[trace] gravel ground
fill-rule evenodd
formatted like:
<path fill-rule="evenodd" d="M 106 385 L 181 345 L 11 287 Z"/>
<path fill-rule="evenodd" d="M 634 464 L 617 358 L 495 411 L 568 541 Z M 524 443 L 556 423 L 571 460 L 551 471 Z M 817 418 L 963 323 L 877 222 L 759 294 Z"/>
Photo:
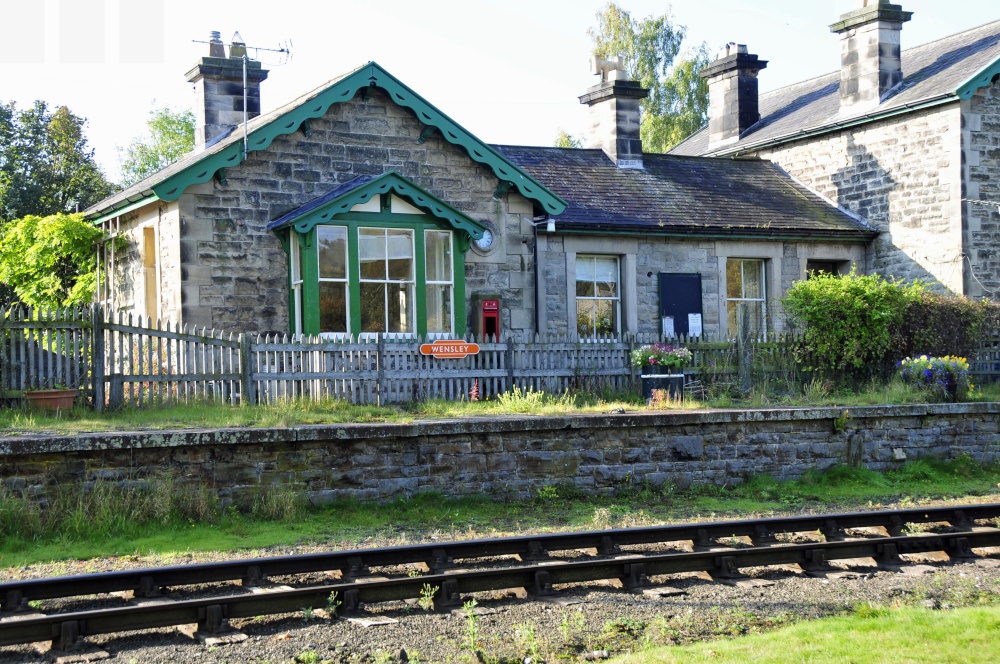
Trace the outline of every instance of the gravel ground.
<path fill-rule="evenodd" d="M 171 628 L 88 639 L 111 655 L 109 662 L 150 663 L 268 662 L 272 663 L 353 662 L 399 662 L 402 649 L 410 662 L 523 662 L 595 660 L 634 650 L 646 644 L 673 644 L 759 632 L 800 620 L 837 614 L 867 601 L 875 604 L 920 603 L 942 609 L 974 602 L 984 597 L 1000 600 L 1000 559 L 987 557 L 967 563 L 933 563 L 920 575 L 876 569 L 869 561 L 850 568 L 855 574 L 812 579 L 793 569 L 764 568 L 745 570 L 751 579 L 744 583 L 713 582 L 707 576 L 687 575 L 655 578 L 654 588 L 669 588 L 678 593 L 659 596 L 595 584 L 563 588 L 554 600 L 534 601 L 509 593 L 476 595 L 473 619 L 467 610 L 439 614 L 405 603 L 372 606 L 367 618 L 389 618 L 392 623 L 366 627 L 353 620 L 329 619 L 323 611 L 232 621 L 248 637 L 244 642 L 219 645 L 201 644 Z M 49 662 L 49 655 L 30 647 L 0 648 L 0 662 Z M 82 563 L 88 571 L 153 565 L 148 559 L 122 558 Z M 41 566 L 3 571 L 0 577 L 35 576 L 80 571 L 61 567 L 56 571 Z M 104 597 L 76 601 L 73 608 L 120 605 L 120 599 Z M 293 551 L 270 551 L 271 556 Z"/>

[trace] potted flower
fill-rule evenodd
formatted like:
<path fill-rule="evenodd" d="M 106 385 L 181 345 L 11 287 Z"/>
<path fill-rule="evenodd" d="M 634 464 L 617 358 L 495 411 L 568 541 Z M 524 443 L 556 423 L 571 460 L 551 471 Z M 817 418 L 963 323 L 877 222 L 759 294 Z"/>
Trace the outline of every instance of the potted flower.
<path fill-rule="evenodd" d="M 917 387 L 930 394 L 947 401 L 961 401 L 966 399 L 971 386 L 968 377 L 969 366 L 966 358 L 954 356 L 944 356 L 938 357 L 923 355 L 903 359 L 897 363 L 900 377 L 904 383 Z"/>
<path fill-rule="evenodd" d="M 649 344 L 634 350 L 631 356 L 631 364 L 639 369 L 644 399 L 648 402 L 652 399 L 654 390 L 666 390 L 670 399 L 682 399 L 684 383 L 683 369 L 693 358 L 692 352 L 687 348 L 665 344 Z"/>

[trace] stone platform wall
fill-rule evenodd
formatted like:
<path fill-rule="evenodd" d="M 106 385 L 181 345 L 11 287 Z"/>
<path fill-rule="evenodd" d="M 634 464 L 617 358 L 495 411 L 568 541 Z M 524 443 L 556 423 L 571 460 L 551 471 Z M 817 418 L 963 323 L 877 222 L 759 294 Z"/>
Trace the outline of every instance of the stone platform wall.
<path fill-rule="evenodd" d="M 90 434 L 61 437 L 8 437 L 0 440 L 0 481 L 12 490 L 40 498 L 58 485 L 98 481 L 131 482 L 170 473 L 176 481 L 213 487 L 224 501 L 257 492 L 261 487 L 279 485 L 303 492 L 316 504 L 346 497 L 370 500 L 403 496 L 434 490 L 452 496 L 485 494 L 498 498 L 528 497 L 545 485 L 571 485 L 588 494 L 614 492 L 627 483 L 664 484 L 737 483 L 758 473 L 793 479 L 812 468 L 822 469 L 838 463 L 858 462 L 874 469 L 885 469 L 922 456 L 945 458 L 966 454 L 981 462 L 1000 460 L 999 403 L 852 408 L 834 408 L 489 418 L 393 424 L 360 424 L 271 429 Z"/>

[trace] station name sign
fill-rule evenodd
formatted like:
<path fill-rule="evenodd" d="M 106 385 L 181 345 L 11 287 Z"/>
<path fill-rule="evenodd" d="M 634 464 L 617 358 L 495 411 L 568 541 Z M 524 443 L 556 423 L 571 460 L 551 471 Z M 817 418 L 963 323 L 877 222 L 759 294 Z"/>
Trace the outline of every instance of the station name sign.
<path fill-rule="evenodd" d="M 422 355 L 429 355 L 439 359 L 460 359 L 470 355 L 475 355 L 479 353 L 480 349 L 479 344 L 460 340 L 441 340 L 420 345 L 420 351 Z"/>

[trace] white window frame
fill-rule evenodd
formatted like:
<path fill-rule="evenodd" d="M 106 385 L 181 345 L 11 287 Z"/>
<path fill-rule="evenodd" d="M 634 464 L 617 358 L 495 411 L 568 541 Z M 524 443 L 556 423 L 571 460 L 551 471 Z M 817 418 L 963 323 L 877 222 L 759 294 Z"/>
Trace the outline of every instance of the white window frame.
<path fill-rule="evenodd" d="M 455 311 L 454 254 L 455 250 L 454 241 L 454 232 L 442 229 L 424 229 L 424 279 L 426 291 L 424 295 L 425 309 L 429 310 L 424 312 L 425 322 L 429 322 L 430 286 L 447 286 L 449 290 L 449 308 L 450 316 L 448 322 L 448 330 L 441 332 L 432 332 L 428 329 L 427 338 L 450 338 L 454 336 L 455 324 Z M 436 280 L 431 280 L 428 275 L 429 271 L 428 266 L 428 235 L 434 233 L 446 234 L 448 238 L 449 254 L 445 262 L 448 277 L 448 281 Z"/>
<path fill-rule="evenodd" d="M 294 310 L 294 334 L 297 338 L 302 336 L 302 287 L 303 281 L 301 271 L 301 252 L 299 234 L 292 231 L 289 235 L 290 261 L 290 278 Z"/>
<path fill-rule="evenodd" d="M 349 231 L 348 227 L 335 225 L 317 225 L 315 235 L 315 240 L 317 284 L 317 290 L 320 283 L 326 282 L 331 283 L 340 283 L 344 284 L 345 320 L 345 332 L 320 332 L 320 337 L 331 339 L 343 339 L 349 337 L 351 333 L 350 301 L 350 261 L 347 235 Z M 345 228 L 344 243 L 344 262 L 345 270 L 343 278 L 331 277 L 323 277 L 322 265 L 319 252 L 321 247 L 320 234 L 323 228 Z"/>
<path fill-rule="evenodd" d="M 766 336 L 768 332 L 767 289 L 768 282 L 767 273 L 768 260 L 760 258 L 746 258 L 734 256 L 726 258 L 725 285 L 726 290 L 725 297 L 726 324 L 727 332 L 730 336 L 734 335 L 734 331 L 729 329 L 729 302 L 736 302 L 738 307 L 739 302 L 759 302 L 761 306 L 761 335 Z M 760 283 L 760 297 L 746 297 L 746 267 L 747 263 L 757 264 Z M 729 262 L 740 261 L 740 292 L 739 297 L 732 296 L 728 291 L 728 274 Z"/>
<path fill-rule="evenodd" d="M 574 320 L 578 321 L 578 305 L 580 300 L 595 302 L 609 301 L 613 302 L 613 319 L 612 324 L 613 330 L 609 335 L 599 336 L 596 329 L 591 333 L 586 335 L 580 334 L 578 323 L 576 327 L 576 333 L 583 339 L 591 339 L 621 336 L 622 332 L 621 298 L 622 288 L 621 257 L 617 255 L 605 254 L 577 254 L 575 261 L 577 272 L 573 283 L 574 303 Z M 580 281 L 578 277 L 578 270 L 581 263 L 593 261 L 596 275 L 596 267 L 597 261 L 602 259 L 615 261 L 615 274 L 616 296 L 610 297 L 597 295 L 596 280 L 593 284 L 595 294 L 591 296 L 581 296 L 576 293 L 577 285 Z"/>
<path fill-rule="evenodd" d="M 577 255 L 613 255 L 619 257 L 620 334 L 636 334 L 638 329 L 637 257 L 639 252 L 637 239 L 614 237 L 580 237 L 568 236 L 561 238 L 563 259 L 557 263 L 549 258 L 549 242 L 546 234 L 539 234 L 537 238 L 539 263 L 536 267 L 536 285 L 539 305 L 537 313 L 539 329 L 546 330 L 553 323 L 555 327 L 566 326 L 565 331 L 569 334 L 575 334 L 576 293 L 575 289 L 576 259 Z M 552 288 L 557 288 L 559 297 L 564 299 L 565 318 L 550 322 L 545 302 L 550 293 L 555 294 Z M 563 276 L 557 276 L 553 270 L 559 270 Z"/>
<path fill-rule="evenodd" d="M 394 280 L 389 278 L 387 263 L 385 280 L 367 279 L 361 277 L 361 268 L 362 260 L 360 255 L 356 266 L 359 288 L 368 283 L 376 283 L 385 285 L 383 307 L 383 332 L 369 332 L 359 331 L 359 337 L 364 338 L 373 338 L 376 334 L 388 339 L 413 338 L 416 334 L 417 312 L 415 292 L 416 292 L 416 265 L 415 230 L 411 228 L 404 228 L 373 226 L 362 226 L 357 228 L 359 255 L 360 253 L 362 231 L 381 231 L 386 244 L 385 250 L 386 260 L 388 262 L 389 250 L 388 243 L 389 231 L 401 231 L 409 234 L 410 244 L 410 272 L 408 280 Z M 410 319 L 406 324 L 410 329 L 406 332 L 388 332 L 388 308 L 389 285 L 409 284 L 411 296 L 414 301 L 409 305 Z"/>

